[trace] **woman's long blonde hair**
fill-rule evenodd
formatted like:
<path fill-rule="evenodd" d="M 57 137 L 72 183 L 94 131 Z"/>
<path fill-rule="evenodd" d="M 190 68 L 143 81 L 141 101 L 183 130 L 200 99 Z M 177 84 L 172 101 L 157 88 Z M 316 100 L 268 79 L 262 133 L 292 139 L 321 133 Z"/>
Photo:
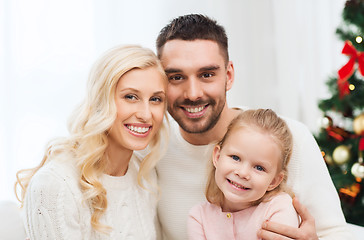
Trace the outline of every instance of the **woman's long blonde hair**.
<path fill-rule="evenodd" d="M 290 189 L 286 186 L 287 176 L 287 166 L 292 153 L 293 143 L 292 135 L 285 121 L 278 116 L 275 112 L 269 109 L 258 109 L 254 110 L 246 110 L 239 114 L 230 124 L 227 131 L 221 141 L 217 143 L 221 150 L 224 146 L 225 142 L 234 130 L 245 128 L 253 128 L 270 135 L 281 150 L 281 161 L 278 170 L 283 172 L 284 176 L 282 182 L 274 189 L 267 192 L 263 197 L 252 204 L 252 205 L 256 205 L 263 201 L 267 200 L 272 196 L 279 192 L 284 191 L 288 193 L 292 196 L 293 194 Z M 207 200 L 211 203 L 220 206 L 222 206 L 224 199 L 224 195 L 217 185 L 215 179 L 215 175 L 216 169 L 211 159 L 209 162 L 208 179 L 205 192 Z"/>
<path fill-rule="evenodd" d="M 114 98 L 117 84 L 119 80 L 124 74 L 133 69 L 145 69 L 151 67 L 156 67 L 165 81 L 167 81 L 163 68 L 155 54 L 149 49 L 134 45 L 126 45 L 113 48 L 108 51 L 96 61 L 90 73 L 87 86 L 87 93 L 83 102 L 78 106 L 70 117 L 68 127 L 70 134 L 68 138 L 59 138 L 50 143 L 40 164 L 34 168 L 21 170 L 16 174 L 17 180 L 15 187 L 16 195 L 19 201 L 23 204 L 27 188 L 31 179 L 37 171 L 49 161 L 61 153 L 71 153 L 75 160 L 80 172 L 80 186 L 84 196 L 84 200 L 89 204 L 93 210 L 91 220 L 92 227 L 97 231 L 106 232 L 110 229 L 99 222 L 100 217 L 103 215 L 107 207 L 106 191 L 99 179 L 103 173 L 107 164 L 105 154 L 108 144 L 108 132 L 116 118 L 117 112 Z M 149 176 L 150 170 L 154 168 L 160 157 L 161 151 L 161 139 L 167 137 L 166 126 L 162 124 L 160 131 L 155 135 L 149 144 L 149 153 L 142 161 L 138 174 L 138 184 L 142 187 L 144 187 L 142 179 L 149 181 Z M 20 187 L 21 193 L 19 198 L 17 188 Z"/>

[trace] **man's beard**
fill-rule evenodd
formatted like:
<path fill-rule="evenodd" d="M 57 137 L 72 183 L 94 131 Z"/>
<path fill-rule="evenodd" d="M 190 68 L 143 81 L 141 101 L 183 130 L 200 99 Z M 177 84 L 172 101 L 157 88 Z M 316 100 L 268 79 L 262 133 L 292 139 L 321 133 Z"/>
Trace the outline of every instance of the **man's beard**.
<path fill-rule="evenodd" d="M 208 99 L 208 101 L 199 101 L 193 102 L 189 100 L 186 100 L 180 103 L 175 102 L 172 107 L 172 109 L 168 105 L 168 111 L 170 114 L 184 131 L 188 133 L 195 133 L 195 134 L 207 132 L 215 126 L 220 118 L 221 114 L 226 102 L 226 98 L 223 98 L 219 103 L 219 105 L 217 105 L 216 101 L 212 99 Z M 182 115 L 178 114 L 179 110 L 175 113 L 173 109 L 179 109 L 181 105 L 195 106 L 208 105 L 209 109 L 210 107 L 209 116 L 204 116 L 201 120 L 201 118 L 192 119 L 194 118 L 187 118 L 182 112 Z"/>

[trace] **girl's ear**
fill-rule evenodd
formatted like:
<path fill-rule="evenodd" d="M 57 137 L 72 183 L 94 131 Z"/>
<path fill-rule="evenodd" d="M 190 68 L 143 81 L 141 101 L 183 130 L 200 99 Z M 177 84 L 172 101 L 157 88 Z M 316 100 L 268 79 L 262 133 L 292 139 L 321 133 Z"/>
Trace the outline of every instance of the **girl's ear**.
<path fill-rule="evenodd" d="M 215 169 L 220 156 L 220 146 L 218 145 L 216 145 L 213 150 L 212 159 L 213 157 L 212 161 L 213 159 L 213 164 L 215 167 Z"/>
<path fill-rule="evenodd" d="M 267 191 L 270 191 L 276 188 L 282 181 L 284 177 L 284 173 L 282 171 L 276 175 L 268 187 Z"/>

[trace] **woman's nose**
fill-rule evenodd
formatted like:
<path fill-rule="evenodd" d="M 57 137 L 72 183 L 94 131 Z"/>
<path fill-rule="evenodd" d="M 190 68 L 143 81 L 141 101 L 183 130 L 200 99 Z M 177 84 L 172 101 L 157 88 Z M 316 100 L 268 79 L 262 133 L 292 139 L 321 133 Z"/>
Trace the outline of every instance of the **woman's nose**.
<path fill-rule="evenodd" d="M 152 115 L 150 107 L 149 102 L 145 103 L 143 102 L 136 107 L 138 108 L 136 113 L 136 117 L 143 122 L 146 122 L 150 120 L 152 116 Z"/>

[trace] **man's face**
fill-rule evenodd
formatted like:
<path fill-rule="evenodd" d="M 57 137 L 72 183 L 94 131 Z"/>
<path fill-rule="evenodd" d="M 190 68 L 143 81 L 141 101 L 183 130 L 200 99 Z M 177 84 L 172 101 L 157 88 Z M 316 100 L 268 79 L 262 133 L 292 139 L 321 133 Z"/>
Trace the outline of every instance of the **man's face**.
<path fill-rule="evenodd" d="M 219 119 L 221 113 L 224 108 L 226 100 L 226 91 L 232 86 L 232 65 L 230 62 L 226 68 L 223 56 L 220 51 L 218 44 L 216 42 L 208 40 L 195 40 L 191 41 L 177 40 L 171 40 L 164 45 L 161 56 L 161 60 L 169 81 L 167 92 L 167 102 L 168 110 L 171 115 L 178 123 L 183 130 L 189 133 L 203 133 L 213 128 Z"/>

